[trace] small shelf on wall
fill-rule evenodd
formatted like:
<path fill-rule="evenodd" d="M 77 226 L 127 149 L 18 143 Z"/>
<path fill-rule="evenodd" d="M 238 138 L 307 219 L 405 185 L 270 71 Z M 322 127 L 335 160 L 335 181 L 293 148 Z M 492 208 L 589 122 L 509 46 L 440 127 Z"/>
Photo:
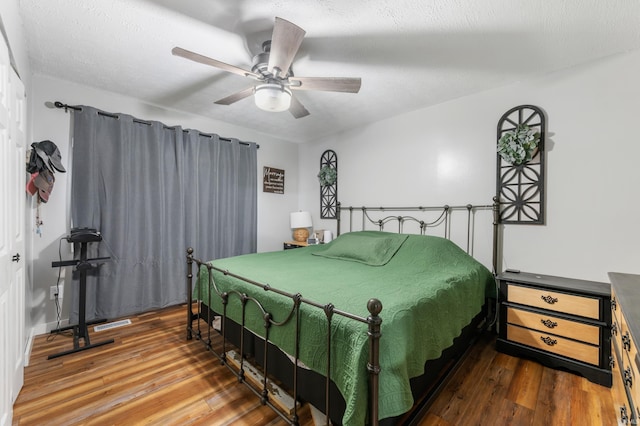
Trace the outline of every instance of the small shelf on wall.
<path fill-rule="evenodd" d="M 538 107 L 531 105 L 523 105 L 512 108 L 499 119 L 497 127 L 497 142 L 508 132 L 515 132 L 521 126 L 526 126 L 539 134 L 538 147 L 531 153 L 531 159 L 520 164 L 512 164 L 504 160 L 501 155 L 497 153 L 497 170 L 496 193 L 500 207 L 499 212 L 499 222 L 503 224 L 530 224 L 543 225 L 545 221 L 545 145 L 546 123 L 544 112 Z"/>
<path fill-rule="evenodd" d="M 320 214 L 322 219 L 336 219 L 337 217 L 338 185 L 338 176 L 337 178 L 338 165 L 337 154 L 332 150 L 327 150 L 323 152 L 320 161 L 320 170 L 322 171 L 324 166 L 325 167 L 335 170 L 335 178 L 332 184 L 326 185 L 320 184 Z"/>

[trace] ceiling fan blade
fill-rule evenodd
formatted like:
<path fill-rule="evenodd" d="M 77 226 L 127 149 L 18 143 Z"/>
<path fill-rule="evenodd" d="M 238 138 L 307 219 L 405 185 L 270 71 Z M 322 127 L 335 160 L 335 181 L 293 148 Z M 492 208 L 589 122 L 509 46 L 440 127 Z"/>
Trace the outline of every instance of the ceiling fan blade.
<path fill-rule="evenodd" d="M 294 96 L 292 96 L 289 111 L 296 119 L 304 117 L 310 115 L 309 111 L 305 108 L 299 100 Z"/>
<path fill-rule="evenodd" d="M 278 76 L 284 77 L 287 73 L 306 33 L 303 29 L 292 23 L 281 18 L 276 17 L 272 37 L 269 57 L 268 70 L 277 77 Z"/>
<path fill-rule="evenodd" d="M 215 104 L 224 105 L 229 105 L 241 100 L 250 96 L 254 93 L 254 88 L 252 85 L 251 87 L 221 99 L 215 102 Z"/>
<path fill-rule="evenodd" d="M 361 85 L 361 78 L 322 77 L 301 77 L 295 76 L 289 78 L 290 83 L 292 83 L 289 87 L 294 90 L 304 90 L 327 91 L 357 93 L 359 92 Z"/>
<path fill-rule="evenodd" d="M 175 47 L 171 50 L 173 55 L 178 56 L 203 64 L 211 66 L 242 76 L 251 77 L 255 79 L 259 79 L 262 77 L 250 71 L 213 59 L 179 47 Z"/>

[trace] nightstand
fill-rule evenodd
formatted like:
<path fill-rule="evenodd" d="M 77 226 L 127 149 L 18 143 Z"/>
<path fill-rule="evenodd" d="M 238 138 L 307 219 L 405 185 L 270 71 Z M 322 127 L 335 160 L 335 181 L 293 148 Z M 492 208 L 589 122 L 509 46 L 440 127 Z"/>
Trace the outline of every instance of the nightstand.
<path fill-rule="evenodd" d="M 288 241 L 283 243 L 283 249 L 285 250 L 298 248 L 305 247 L 308 245 L 306 242 L 291 241 Z"/>
<path fill-rule="evenodd" d="M 608 283 L 604 283 L 528 273 L 505 273 L 498 276 L 500 287 L 500 311 L 499 334 L 496 344 L 497 350 L 511 355 L 532 358 L 543 364 L 553 368 L 562 368 L 579 374 L 594 382 L 608 387 L 612 385 L 610 334 L 611 320 L 611 288 Z"/>

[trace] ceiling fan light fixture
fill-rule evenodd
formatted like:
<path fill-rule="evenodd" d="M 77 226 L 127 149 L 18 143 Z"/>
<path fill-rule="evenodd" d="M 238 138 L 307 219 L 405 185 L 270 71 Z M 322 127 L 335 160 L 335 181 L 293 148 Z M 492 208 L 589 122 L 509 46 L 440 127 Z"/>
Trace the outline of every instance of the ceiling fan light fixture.
<path fill-rule="evenodd" d="M 294 118 L 299 119 L 310 114 L 298 97 L 292 97 L 292 90 L 358 93 L 361 85 L 361 78 L 327 77 L 293 77 L 292 64 L 299 49 L 306 33 L 303 29 L 284 19 L 276 17 L 271 38 L 263 43 L 261 52 L 253 57 L 251 70 L 236 66 L 178 47 L 172 49 L 172 54 L 208 66 L 254 80 L 253 85 L 216 101 L 216 105 L 230 105 L 254 95 L 254 101 L 257 107 L 267 112 L 279 112 L 288 110 Z"/>
<path fill-rule="evenodd" d="M 262 84 L 255 87 L 254 99 L 257 107 L 263 110 L 271 112 L 279 112 L 288 110 L 291 104 L 291 97 L 292 95 L 290 90 L 279 84 L 275 83 L 265 83 L 267 84 Z"/>

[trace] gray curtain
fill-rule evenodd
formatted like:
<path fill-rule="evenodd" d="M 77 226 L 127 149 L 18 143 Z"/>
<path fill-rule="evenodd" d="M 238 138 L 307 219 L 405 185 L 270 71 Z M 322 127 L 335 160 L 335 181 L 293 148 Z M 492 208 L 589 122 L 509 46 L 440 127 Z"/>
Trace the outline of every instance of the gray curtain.
<path fill-rule="evenodd" d="M 112 318 L 185 302 L 187 297 L 185 256 L 187 247 L 195 247 L 198 258 L 213 259 L 255 252 L 257 236 L 257 144 L 230 140 L 192 130 L 185 131 L 179 127 L 168 127 L 159 122 L 146 122 L 127 115 L 106 113 L 84 105 L 73 116 L 73 159 L 71 209 L 73 226 L 95 228 L 102 232 L 103 242 L 89 244 L 89 257 L 111 257 L 112 259 L 89 273 L 87 284 L 87 320 L 98 318 Z M 77 285 L 73 285 L 71 322 L 77 320 Z"/>

